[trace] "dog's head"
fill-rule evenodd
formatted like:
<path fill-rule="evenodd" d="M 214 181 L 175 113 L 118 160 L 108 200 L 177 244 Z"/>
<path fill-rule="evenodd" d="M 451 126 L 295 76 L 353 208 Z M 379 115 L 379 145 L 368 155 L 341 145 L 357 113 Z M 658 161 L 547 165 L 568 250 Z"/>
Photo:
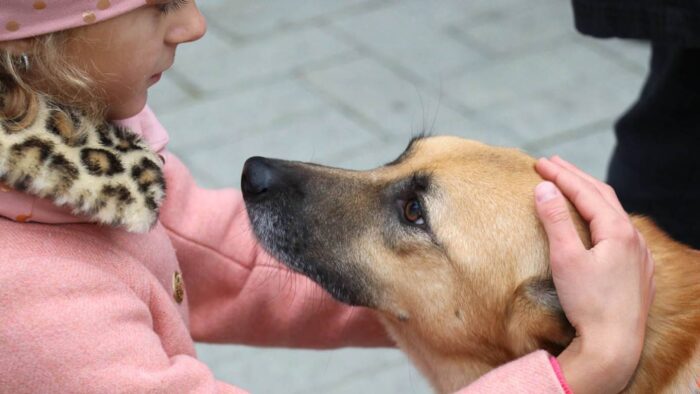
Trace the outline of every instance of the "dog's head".
<path fill-rule="evenodd" d="M 398 337 L 407 336 L 429 344 L 431 351 L 446 355 L 478 357 L 484 363 L 496 365 L 533 349 L 543 347 L 556 353 L 570 341 L 573 333 L 560 307 L 549 274 L 546 238 L 534 210 L 533 189 L 540 180 L 534 170 L 534 160 L 517 150 L 493 147 L 454 137 L 415 138 L 400 157 L 380 168 L 369 171 L 350 171 L 303 163 L 257 158 L 247 160 L 243 173 L 242 188 L 254 231 L 266 249 L 290 267 L 310 277 L 340 301 L 379 310 Z"/>

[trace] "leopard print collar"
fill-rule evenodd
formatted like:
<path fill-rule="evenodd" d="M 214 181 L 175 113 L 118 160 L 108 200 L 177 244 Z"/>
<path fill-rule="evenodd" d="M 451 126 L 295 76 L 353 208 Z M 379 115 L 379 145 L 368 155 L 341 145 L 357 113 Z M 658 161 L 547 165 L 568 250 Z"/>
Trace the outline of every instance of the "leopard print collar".
<path fill-rule="evenodd" d="M 159 210 L 165 197 L 165 183 L 160 158 L 137 135 L 126 129 L 107 122 L 96 124 L 76 111 L 59 107 L 40 99 L 38 115 L 30 127 L 16 130 L 10 120 L 0 118 L 0 182 L 16 190 L 38 197 L 51 199 L 56 205 L 69 207 L 74 214 L 88 217 L 90 221 L 123 228 L 132 232 L 146 232 L 157 222 Z"/>

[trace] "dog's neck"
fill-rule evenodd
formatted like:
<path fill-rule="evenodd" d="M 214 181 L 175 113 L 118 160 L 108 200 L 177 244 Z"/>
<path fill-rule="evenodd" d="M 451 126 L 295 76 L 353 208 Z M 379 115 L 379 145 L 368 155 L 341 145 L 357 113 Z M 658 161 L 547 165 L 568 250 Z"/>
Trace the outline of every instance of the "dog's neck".
<path fill-rule="evenodd" d="M 700 251 L 693 250 L 672 241 L 663 242 L 667 237 L 647 219 L 633 216 L 632 220 L 647 241 L 655 261 L 655 271 L 656 295 L 649 316 L 643 354 L 638 368 L 626 392 L 632 393 L 643 392 L 655 393 L 672 392 L 690 392 L 689 385 L 697 379 L 700 372 L 700 348 Z"/>
<path fill-rule="evenodd" d="M 429 346 L 429 342 L 416 336 L 409 330 L 405 330 L 401 323 L 397 323 L 389 318 L 383 317 L 383 323 L 398 346 L 411 360 L 424 377 L 428 380 L 437 393 L 452 393 L 462 388 L 494 368 L 493 366 L 470 357 L 445 356 Z"/>

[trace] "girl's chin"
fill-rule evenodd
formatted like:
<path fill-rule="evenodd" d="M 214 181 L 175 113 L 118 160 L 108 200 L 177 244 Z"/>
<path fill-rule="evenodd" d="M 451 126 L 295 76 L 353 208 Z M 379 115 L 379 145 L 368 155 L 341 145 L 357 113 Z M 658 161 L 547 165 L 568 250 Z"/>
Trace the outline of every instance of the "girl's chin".
<path fill-rule="evenodd" d="M 132 99 L 127 102 L 115 103 L 115 105 L 110 106 L 107 112 L 107 120 L 115 120 L 126 119 L 134 116 L 138 114 L 143 110 L 146 105 L 147 99 L 147 92 L 143 93 L 142 97 Z"/>

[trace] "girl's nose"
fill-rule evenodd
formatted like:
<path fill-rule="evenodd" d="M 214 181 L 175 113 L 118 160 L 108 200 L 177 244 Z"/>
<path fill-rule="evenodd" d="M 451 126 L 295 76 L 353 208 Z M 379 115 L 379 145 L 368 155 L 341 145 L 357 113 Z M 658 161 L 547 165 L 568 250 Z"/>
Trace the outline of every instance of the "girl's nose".
<path fill-rule="evenodd" d="M 206 32 L 207 28 L 207 24 L 205 19 L 193 1 L 192 1 L 183 9 L 172 15 L 176 17 L 171 28 L 166 37 L 166 41 L 170 44 L 179 44 L 199 40 Z"/>

